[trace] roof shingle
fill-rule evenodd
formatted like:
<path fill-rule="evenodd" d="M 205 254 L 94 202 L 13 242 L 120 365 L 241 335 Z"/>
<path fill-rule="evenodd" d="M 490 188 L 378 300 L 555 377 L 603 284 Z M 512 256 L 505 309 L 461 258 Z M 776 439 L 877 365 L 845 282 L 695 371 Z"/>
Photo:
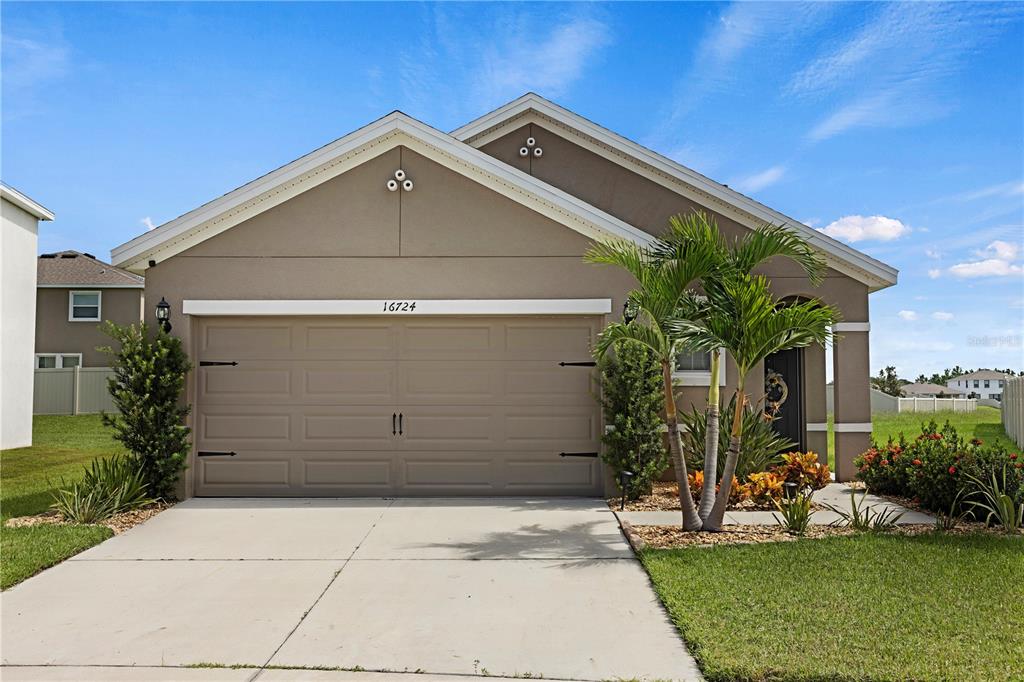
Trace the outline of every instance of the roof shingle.
<path fill-rule="evenodd" d="M 121 268 L 102 262 L 91 255 L 71 250 L 54 253 L 44 254 L 38 258 L 37 277 L 37 286 L 51 286 L 134 287 L 143 288 L 144 278 Z"/>

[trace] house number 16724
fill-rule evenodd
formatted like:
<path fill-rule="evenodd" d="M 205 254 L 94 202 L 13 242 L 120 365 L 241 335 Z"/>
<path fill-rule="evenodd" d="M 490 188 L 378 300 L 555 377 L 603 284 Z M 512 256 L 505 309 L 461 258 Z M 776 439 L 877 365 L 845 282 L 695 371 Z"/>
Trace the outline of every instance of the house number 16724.
<path fill-rule="evenodd" d="M 416 301 L 384 301 L 382 312 L 413 312 L 416 308 Z"/>

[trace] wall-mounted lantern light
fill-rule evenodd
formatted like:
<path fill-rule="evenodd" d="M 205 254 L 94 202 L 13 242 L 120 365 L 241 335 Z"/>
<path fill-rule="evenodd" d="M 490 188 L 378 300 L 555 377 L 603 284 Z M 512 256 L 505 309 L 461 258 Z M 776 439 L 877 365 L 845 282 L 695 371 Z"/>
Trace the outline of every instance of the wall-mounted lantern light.
<path fill-rule="evenodd" d="M 169 333 L 172 328 L 170 321 L 170 304 L 166 302 L 165 298 L 162 296 L 160 302 L 155 307 L 156 318 L 160 326 L 164 332 Z"/>
<path fill-rule="evenodd" d="M 623 305 L 623 321 L 627 324 L 631 323 L 638 317 L 638 308 L 627 299 Z"/>

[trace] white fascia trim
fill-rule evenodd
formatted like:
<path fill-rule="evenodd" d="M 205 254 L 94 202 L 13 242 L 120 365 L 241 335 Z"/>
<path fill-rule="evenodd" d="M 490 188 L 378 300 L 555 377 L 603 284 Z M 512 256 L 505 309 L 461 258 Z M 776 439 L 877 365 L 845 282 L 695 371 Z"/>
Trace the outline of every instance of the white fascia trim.
<path fill-rule="evenodd" d="M 0 196 L 11 203 L 42 221 L 51 221 L 55 219 L 55 214 L 51 211 L 21 192 L 5 184 L 0 183 Z"/>
<path fill-rule="evenodd" d="M 898 270 L 756 201 L 588 120 L 533 93 L 529 93 L 452 132 L 453 137 L 479 147 L 504 134 L 507 124 L 522 125 L 528 123 L 543 124 L 553 122 L 579 134 L 584 147 L 620 165 L 626 160 L 632 161 L 630 169 L 676 192 L 680 192 L 680 182 L 734 209 L 729 216 L 752 228 L 768 223 L 790 227 L 825 254 L 830 266 L 869 286 L 871 292 L 897 284 Z M 587 138 L 594 140 L 599 144 L 587 144 Z M 615 150 L 618 154 L 609 152 L 608 148 Z"/>
<path fill-rule="evenodd" d="M 400 112 L 395 112 L 381 119 L 120 246 L 110 251 L 113 265 L 143 272 L 149 259 L 165 259 L 293 197 L 397 146 L 405 146 L 580 233 L 595 239 L 622 239 L 641 244 L 651 244 L 653 237 L 575 197 Z"/>
<path fill-rule="evenodd" d="M 183 300 L 182 314 L 204 316 L 234 316 L 369 315 L 397 317 L 438 315 L 601 315 L 610 313 L 612 300 L 607 298 L 589 299 L 395 299 L 334 300 Z M 400 304 L 416 304 L 410 311 L 409 306 Z"/>
<path fill-rule="evenodd" d="M 75 288 L 77 289 L 89 287 L 95 289 L 145 289 L 144 283 L 132 284 L 105 284 L 101 285 L 82 283 L 73 283 L 71 284 L 38 284 L 36 288 L 48 289 L 52 288 L 54 289 Z"/>
<path fill-rule="evenodd" d="M 870 323 L 866 322 L 841 322 L 833 325 L 833 332 L 870 332 Z"/>
<path fill-rule="evenodd" d="M 835 423 L 833 429 L 835 433 L 872 433 L 872 422 L 860 423 L 854 423 Z"/>

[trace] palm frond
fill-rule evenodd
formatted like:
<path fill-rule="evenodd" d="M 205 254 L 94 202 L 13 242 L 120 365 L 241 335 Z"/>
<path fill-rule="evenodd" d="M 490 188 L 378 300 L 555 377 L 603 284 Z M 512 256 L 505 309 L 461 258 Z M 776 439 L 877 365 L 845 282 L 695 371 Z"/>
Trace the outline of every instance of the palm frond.
<path fill-rule="evenodd" d="M 785 227 L 773 225 L 764 225 L 748 234 L 734 246 L 731 256 L 732 265 L 740 272 L 749 272 L 759 265 L 774 257 L 785 257 L 797 263 L 814 286 L 820 284 L 825 268 L 825 261 L 809 243 L 798 235 Z"/>
<path fill-rule="evenodd" d="M 599 358 L 604 357 L 617 343 L 629 341 L 639 343 L 652 350 L 660 360 L 671 358 L 671 341 L 657 328 L 646 324 L 613 322 L 607 325 L 598 337 L 593 353 Z"/>
<path fill-rule="evenodd" d="M 644 279 L 651 260 L 651 255 L 645 247 L 625 240 L 613 240 L 594 243 L 584 255 L 584 261 L 588 263 L 614 265 L 623 268 L 632 274 L 635 279 L 642 283 Z"/>

